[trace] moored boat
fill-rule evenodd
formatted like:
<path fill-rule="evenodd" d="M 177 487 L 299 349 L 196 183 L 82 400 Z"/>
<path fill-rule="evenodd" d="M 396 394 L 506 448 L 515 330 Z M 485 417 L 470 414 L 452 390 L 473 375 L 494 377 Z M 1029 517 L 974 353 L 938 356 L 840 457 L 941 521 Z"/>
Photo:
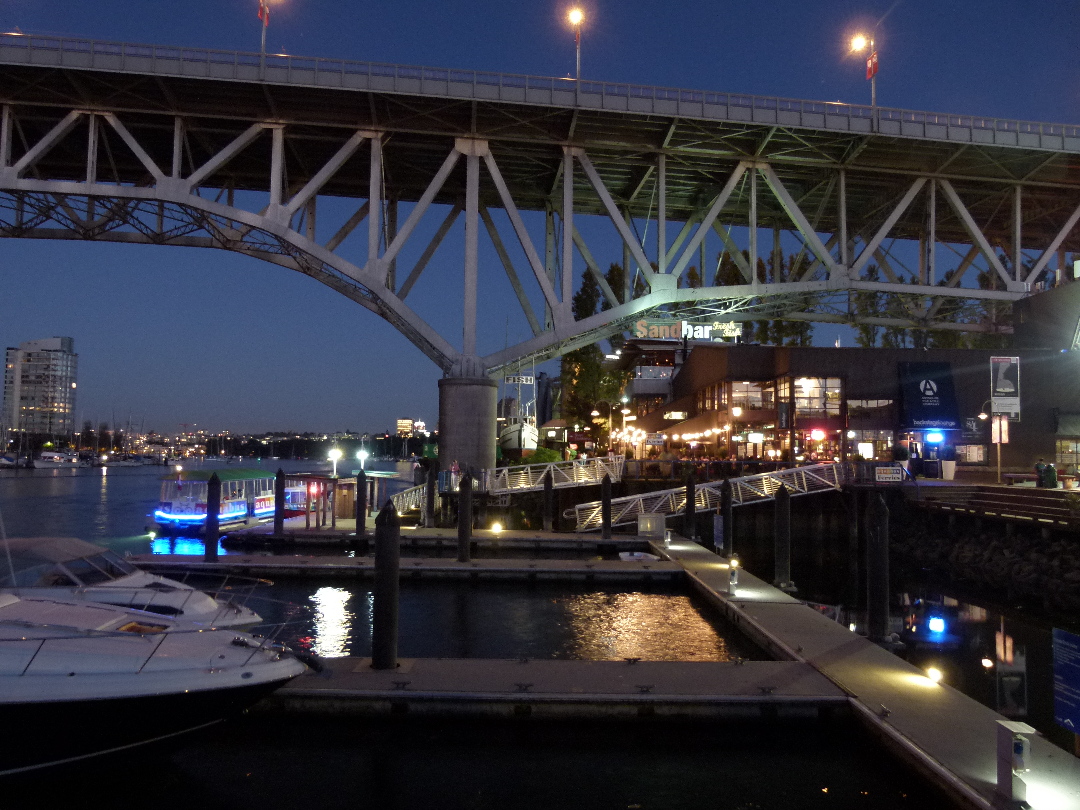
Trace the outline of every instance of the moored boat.
<path fill-rule="evenodd" d="M 274 490 L 275 476 L 262 470 L 236 468 L 216 470 L 185 470 L 178 467 L 175 473 L 163 478 L 159 506 L 153 515 L 156 525 L 167 531 L 177 533 L 202 531 L 205 526 L 207 514 L 208 481 L 215 473 L 221 482 L 221 497 L 218 518 L 220 527 L 250 524 L 273 517 L 275 500 Z"/>
<path fill-rule="evenodd" d="M 0 591 L 0 721 L 9 732 L 0 737 L 0 777 L 76 761 L 168 739 L 208 726 L 250 705 L 303 671 L 305 666 L 279 644 L 232 630 L 208 629 L 188 622 L 113 606 L 53 598 L 32 598 Z"/>
<path fill-rule="evenodd" d="M 73 538 L 8 538 L 5 564 L 0 567 L 0 586 L 9 592 L 32 597 L 49 597 L 96 602 L 137 609 L 196 622 L 205 627 L 245 627 L 257 625 L 262 619 L 245 604 L 259 580 L 228 576 L 217 578 L 213 582 L 200 580 L 200 590 L 190 584 L 143 571 L 111 550 Z"/>
<path fill-rule="evenodd" d="M 69 468 L 86 467 L 90 466 L 89 462 L 80 458 L 77 453 L 61 451 L 43 451 L 34 462 L 35 468 Z"/>

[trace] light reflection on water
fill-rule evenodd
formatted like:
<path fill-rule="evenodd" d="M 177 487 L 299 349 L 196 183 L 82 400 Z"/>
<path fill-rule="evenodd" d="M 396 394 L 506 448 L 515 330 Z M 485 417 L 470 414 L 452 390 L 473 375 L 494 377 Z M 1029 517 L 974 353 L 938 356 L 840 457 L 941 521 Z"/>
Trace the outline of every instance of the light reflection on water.
<path fill-rule="evenodd" d="M 315 605 L 313 618 L 314 626 L 311 647 L 316 654 L 325 658 L 345 657 L 349 655 L 348 640 L 354 616 L 346 607 L 352 595 L 347 589 L 332 587 L 320 587 L 309 599 Z"/>
<path fill-rule="evenodd" d="M 403 657 L 494 658 L 538 658 L 576 660 L 620 660 L 626 658 L 666 661 L 728 661 L 738 657 L 759 659 L 766 657 L 723 620 L 699 609 L 692 600 L 674 588 L 654 588 L 651 592 L 596 589 L 579 584 L 467 583 L 451 581 L 402 582 L 400 600 L 398 652 Z M 373 598 L 371 590 L 352 582 L 329 585 L 302 580 L 281 580 L 264 594 L 276 601 L 252 606 L 268 620 L 287 619 L 281 600 L 314 606 L 311 615 L 290 618 L 298 622 L 292 635 L 323 657 L 370 656 Z"/>

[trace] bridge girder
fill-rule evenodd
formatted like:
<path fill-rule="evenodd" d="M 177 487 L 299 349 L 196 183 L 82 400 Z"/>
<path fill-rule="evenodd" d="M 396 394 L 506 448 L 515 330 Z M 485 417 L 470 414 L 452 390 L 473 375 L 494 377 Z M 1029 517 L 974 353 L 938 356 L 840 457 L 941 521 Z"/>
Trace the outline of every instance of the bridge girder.
<path fill-rule="evenodd" d="M 1075 153 L 910 139 L 879 134 L 775 125 L 424 95 L 173 77 L 156 74 L 0 64 L 0 236 L 208 246 L 241 252 L 309 275 L 385 318 L 449 375 L 476 376 L 553 356 L 622 331 L 635 319 L 656 311 L 711 321 L 769 318 L 964 331 L 1010 331 L 971 302 L 1009 303 L 1025 295 L 1050 265 L 1062 266 L 1064 250 L 1080 250 L 1080 184 Z M 478 251 L 482 224 L 532 336 L 502 350 L 481 354 L 477 335 L 481 300 Z M 463 213 L 465 256 L 458 262 L 464 324 L 461 342 L 440 334 L 405 301 L 418 285 L 447 283 L 427 266 Z M 576 273 L 592 273 L 609 309 L 578 321 L 571 312 Z M 711 281 L 716 255 L 728 255 L 739 269 L 740 281 L 688 287 L 691 266 Z M 630 270 L 624 290 L 611 290 L 596 257 L 615 246 Z M 419 255 L 407 275 L 397 273 L 407 247 Z M 349 201 L 349 214 L 329 223 L 317 213 L 340 209 Z M 421 232 L 438 207 L 446 212 L 437 230 Z M 796 259 L 771 268 L 766 255 L 786 252 Z M 759 251 L 759 238 L 772 230 L 772 251 Z"/>

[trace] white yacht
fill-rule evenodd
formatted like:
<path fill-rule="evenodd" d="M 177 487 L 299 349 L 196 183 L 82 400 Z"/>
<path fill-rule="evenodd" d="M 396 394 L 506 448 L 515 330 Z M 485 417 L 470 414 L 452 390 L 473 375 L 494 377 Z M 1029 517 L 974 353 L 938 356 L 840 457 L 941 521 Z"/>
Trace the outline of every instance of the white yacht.
<path fill-rule="evenodd" d="M 0 777 L 78 761 L 168 739 L 208 726 L 245 708 L 305 670 L 305 665 L 278 643 L 232 630 L 207 628 L 178 619 L 93 602 L 46 597 L 34 598 L 10 592 L 0 592 L 0 721 L 8 732 L 0 737 Z"/>
<path fill-rule="evenodd" d="M 55 537 L 32 538 L 8 538 L 6 553 L 0 546 L 0 588 L 17 594 L 37 597 L 48 596 L 123 606 L 174 617 L 218 628 L 251 627 L 261 622 L 260 616 L 245 605 L 260 580 L 232 576 L 199 583 L 203 590 L 190 584 L 143 571 L 112 551 L 75 538 Z"/>

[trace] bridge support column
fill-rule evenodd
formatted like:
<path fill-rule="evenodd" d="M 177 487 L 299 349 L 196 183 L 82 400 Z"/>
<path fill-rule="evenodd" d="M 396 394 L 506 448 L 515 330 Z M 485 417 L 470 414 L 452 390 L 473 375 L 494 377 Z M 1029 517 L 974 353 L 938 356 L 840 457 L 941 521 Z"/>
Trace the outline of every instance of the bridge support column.
<path fill-rule="evenodd" d="M 439 465 L 441 470 L 448 471 L 456 460 L 463 470 L 469 470 L 476 476 L 480 471 L 495 468 L 495 462 L 497 381 L 484 377 L 447 377 L 439 380 Z"/>

